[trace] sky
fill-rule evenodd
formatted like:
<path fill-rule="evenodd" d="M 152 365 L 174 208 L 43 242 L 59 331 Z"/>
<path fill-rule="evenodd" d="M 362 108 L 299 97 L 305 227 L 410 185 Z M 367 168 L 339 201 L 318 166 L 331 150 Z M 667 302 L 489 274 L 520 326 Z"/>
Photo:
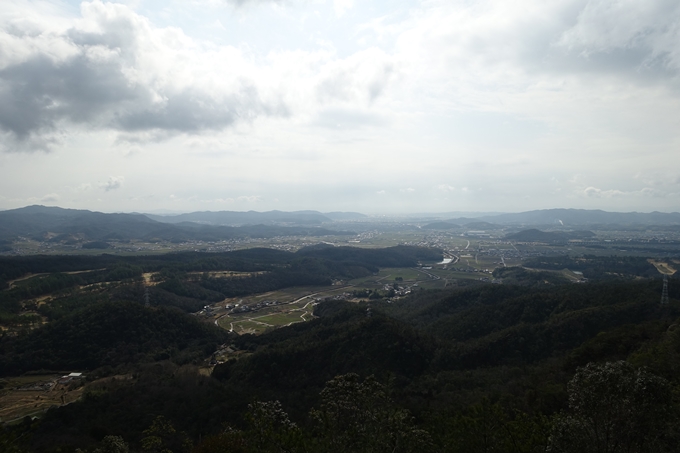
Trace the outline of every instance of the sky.
<path fill-rule="evenodd" d="M 680 3 L 676 0 L 362 0 L 195 0 L 61 1 L 3 0 L 0 10 L 0 210 L 36 204 L 110 212 L 159 212 L 283 210 L 357 211 L 372 215 L 459 211 L 512 212 L 553 208 L 603 209 L 610 211 L 680 211 Z"/>

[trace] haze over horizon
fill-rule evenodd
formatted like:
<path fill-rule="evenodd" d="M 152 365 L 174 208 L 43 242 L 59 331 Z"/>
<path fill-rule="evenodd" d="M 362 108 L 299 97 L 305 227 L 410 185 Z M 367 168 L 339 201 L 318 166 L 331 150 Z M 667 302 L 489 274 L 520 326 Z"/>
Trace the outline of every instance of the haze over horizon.
<path fill-rule="evenodd" d="M 105 2 L 6 0 L 0 13 L 0 211 L 35 204 L 109 212 L 156 212 L 308 210 L 393 214 L 454 212 L 516 212 L 554 208 L 599 209 L 616 212 L 680 211 L 680 44 L 680 3 L 672 0 L 441 1 L 267 0 L 132 0 Z"/>

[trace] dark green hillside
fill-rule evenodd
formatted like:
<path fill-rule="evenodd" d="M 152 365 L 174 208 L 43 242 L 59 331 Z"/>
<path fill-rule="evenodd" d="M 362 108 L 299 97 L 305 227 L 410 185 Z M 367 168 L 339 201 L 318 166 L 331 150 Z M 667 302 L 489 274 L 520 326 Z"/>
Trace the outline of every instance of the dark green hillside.
<path fill-rule="evenodd" d="M 656 268 L 643 257 L 609 256 L 602 256 L 586 255 L 579 257 L 574 257 L 566 256 L 535 257 L 524 261 L 523 266 L 527 268 L 550 270 L 561 270 L 565 269 L 582 272 L 585 278 L 596 280 L 628 279 L 638 277 L 652 278 L 660 276 Z"/>
<path fill-rule="evenodd" d="M 104 254 L 99 256 L 69 255 L 48 256 L 42 255 L 11 257 L 0 257 L 0 282 L 14 279 L 30 274 L 76 272 L 95 269 L 105 269 L 117 267 L 133 266 L 148 272 L 156 272 L 165 269 L 188 272 L 198 272 L 227 269 L 246 272 L 267 270 L 278 264 L 284 264 L 294 259 L 296 255 L 288 252 L 264 248 L 256 248 L 231 252 L 210 254 L 194 252 L 171 253 L 163 255 L 143 256 L 117 256 Z"/>
<path fill-rule="evenodd" d="M 280 329 L 258 337 L 243 336 L 237 339 L 237 344 L 246 348 L 254 349 L 255 353 L 247 358 L 217 366 L 213 374 L 216 378 L 250 389 L 260 400 L 279 399 L 292 407 L 308 410 L 311 404 L 309 399 L 321 390 L 325 382 L 340 374 L 355 372 L 363 376 L 374 375 L 380 379 L 396 378 L 403 384 L 427 371 L 435 351 L 435 342 L 424 333 L 418 332 L 409 326 L 379 313 L 367 316 L 366 307 L 348 305 L 334 315 Z"/>
<path fill-rule="evenodd" d="M 526 286 L 550 286 L 566 284 L 570 284 L 574 282 L 558 272 L 532 270 L 521 267 L 498 267 L 493 272 L 494 278 L 501 279 L 503 284 L 508 284 Z"/>
<path fill-rule="evenodd" d="M 659 303 L 660 281 L 651 281 L 560 286 L 550 290 L 541 290 L 507 286 L 486 286 L 450 293 L 434 293 L 430 301 L 424 300 L 417 294 L 401 303 L 382 307 L 387 313 L 413 324 L 439 338 L 456 342 L 449 352 L 441 356 L 442 361 L 438 366 L 444 368 L 462 368 L 517 363 L 531 363 L 569 351 L 601 332 L 627 325 L 657 320 L 669 320 L 680 315 L 679 306 L 662 307 Z"/>
<path fill-rule="evenodd" d="M 74 369 L 94 369 L 105 365 L 114 366 L 120 364 L 171 358 L 182 361 L 191 360 L 196 352 L 200 358 L 213 352 L 217 344 L 224 342 L 228 336 L 225 332 L 212 326 L 204 324 L 181 312 L 162 308 L 147 308 L 137 303 L 127 302 L 107 303 L 93 305 L 73 313 L 17 339 L 6 339 L 2 344 L 2 369 L 4 374 L 43 369 L 53 370 Z"/>
<path fill-rule="evenodd" d="M 427 432 L 434 451 L 458 453 L 492 451 L 519 453 L 545 450 L 551 429 L 564 421 L 562 412 L 569 410 L 569 383 L 580 365 L 621 360 L 648 367 L 652 372 L 667 379 L 663 385 L 678 385 L 680 347 L 678 323 L 680 291 L 675 283 L 671 287 L 671 304 L 663 307 L 658 304 L 659 279 L 535 288 L 499 285 L 485 285 L 460 290 L 422 291 L 392 303 L 373 303 L 369 314 L 368 305 L 328 302 L 317 306 L 317 319 L 256 336 L 232 337 L 232 344 L 242 355 L 216 367 L 212 378 L 202 377 L 187 368 L 183 371 L 170 364 L 138 365 L 134 381 L 93 385 L 85 400 L 49 412 L 32 437 L 32 450 L 51 452 L 58 446 L 94 446 L 106 435 L 120 435 L 140 451 L 143 432 L 158 414 L 167 417 L 178 431 L 185 431 L 194 445 L 208 449 L 210 436 L 239 435 L 250 447 L 242 451 L 261 451 L 278 431 L 254 430 L 247 405 L 255 401 L 281 401 L 276 418 L 287 412 L 300 431 L 297 446 L 286 451 L 333 451 L 320 449 L 330 434 L 319 427 L 310 409 L 320 407 L 323 387 L 338 375 L 356 373 L 363 379 L 373 374 L 395 403 L 394 414 L 409 408 L 417 428 Z M 104 355 L 107 364 L 143 362 L 168 357 L 180 363 L 210 353 L 217 339 L 208 326 L 198 325 L 181 313 L 133 304 L 108 303 L 92 306 L 43 328 L 5 348 L 3 356 L 14 355 L 16 362 L 30 357 L 35 363 L 47 356 L 61 356 L 60 363 L 85 367 L 79 360 L 90 357 L 94 368 Z M 348 395 L 349 408 L 354 400 L 360 405 L 362 395 Z M 672 437 L 663 437 L 660 445 L 675 445 Z M 222 423 L 243 431 L 223 431 Z M 664 424 L 658 425 L 657 433 L 666 433 Z M 397 425 L 384 425 L 387 430 L 398 430 Z M 79 355 L 62 352 L 77 348 Z M 224 448 L 206 452 L 230 451 Z"/>
<path fill-rule="evenodd" d="M 628 412 L 609 411 L 605 415 L 634 427 L 613 433 L 616 438 L 635 438 L 634 452 L 674 452 L 680 440 L 668 427 L 677 426 L 680 357 L 680 280 L 673 276 L 668 283 L 670 304 L 660 305 L 662 281 L 644 259 L 613 257 L 543 257 L 532 260 L 536 269 L 506 268 L 496 274 L 504 284 L 482 284 L 438 290 L 412 289 L 411 295 L 363 302 L 327 301 L 315 305 L 315 319 L 255 335 L 234 336 L 214 327 L 215 314 L 206 315 L 209 325 L 188 314 L 229 295 L 255 293 L 297 285 L 321 285 L 373 274 L 383 266 L 412 266 L 415 262 L 441 259 L 440 252 L 410 247 L 369 250 L 318 245 L 292 253 L 263 248 L 216 254 L 180 253 L 160 256 L 72 258 L 38 257 L 0 262 L 9 273 L 14 262 L 36 274 L 0 292 L 2 307 L 23 318 L 47 317 L 48 323 L 11 325 L 0 340 L 1 397 L 24 391 L 6 388 L 34 378 L 16 374 L 39 369 L 86 371 L 89 377 L 82 400 L 49 411 L 37 420 L 0 428 L 0 448 L 11 443 L 31 453 L 105 452 L 106 436 L 119 436 L 134 451 L 149 451 L 149 429 L 162 415 L 167 430 L 160 438 L 173 453 L 369 451 L 373 452 L 526 453 L 552 451 L 572 452 L 567 445 L 590 445 L 581 427 L 617 390 L 619 382 L 639 395 L 619 405 Z M 559 276 L 565 267 L 602 278 L 585 283 L 567 283 Z M 224 361 L 207 377 L 210 360 Z M 587 396 L 588 411 L 572 403 Z M 317 296 L 306 288 L 291 293 Z M 241 270 L 234 273 L 210 273 L 214 270 Z M 185 450 L 177 447 L 182 439 L 189 441 Z M 87 270 L 73 275 L 65 269 Z M 635 382 L 655 384 L 648 388 Z"/>
<path fill-rule="evenodd" d="M 24 301 L 44 295 L 61 296 L 77 292 L 79 287 L 108 282 L 123 282 L 127 287 L 122 288 L 117 284 L 106 290 L 114 299 L 144 301 L 145 297 L 144 288 L 129 285 L 131 280 L 141 281 L 143 272 L 157 273 L 154 277 L 159 286 L 149 289 L 150 304 L 154 306 L 175 306 L 187 312 L 196 312 L 206 304 L 230 297 L 237 297 L 297 286 L 329 286 L 336 280 L 349 280 L 377 273 L 380 267 L 413 267 L 421 260 L 433 261 L 442 259 L 439 251 L 417 247 L 400 246 L 382 249 L 364 249 L 349 247 L 308 247 L 296 253 L 264 248 L 257 248 L 221 253 L 186 252 L 152 256 L 46 256 L 6 257 L 0 258 L 0 288 L 6 289 L 0 291 L 0 324 L 13 327 L 35 323 L 37 319 L 21 315 L 22 310 L 29 311 Z M 258 273 L 234 278 L 216 278 L 205 273 L 223 270 Z M 8 291 L 8 281 L 34 274 L 34 276 L 18 282 Z"/>
<path fill-rule="evenodd" d="M 349 247 L 336 247 L 323 245 L 304 248 L 294 254 L 270 249 L 252 249 L 221 254 L 174 268 L 179 271 L 188 270 L 200 271 L 218 269 L 218 263 L 224 265 L 242 260 L 238 268 L 268 272 L 253 276 L 227 279 L 203 276 L 188 282 L 175 277 L 160 285 L 161 289 L 171 292 L 179 296 L 191 297 L 203 300 L 219 300 L 218 292 L 223 297 L 237 297 L 257 293 L 261 293 L 294 286 L 319 286 L 330 285 L 334 279 L 353 279 L 367 276 L 379 271 L 379 267 L 406 267 L 415 266 L 421 260 L 433 261 L 441 259 L 441 253 L 435 250 L 417 247 L 400 246 L 381 249 L 365 249 Z"/>
<path fill-rule="evenodd" d="M 198 375 L 194 366 L 179 367 L 167 360 L 135 367 L 133 381 L 118 380 L 92 385 L 84 397 L 77 403 L 49 410 L 31 437 L 30 451 L 53 452 L 60 447 L 62 452 L 73 451 L 75 446 L 82 448 L 91 447 L 108 435 L 122 436 L 137 448 L 132 451 L 142 451 L 140 441 L 144 436 L 143 431 L 149 427 L 157 416 L 164 416 L 177 428 L 188 433 L 193 442 L 208 433 L 218 433 L 225 423 L 238 425 L 249 401 L 248 396 L 228 387 L 209 377 Z"/>

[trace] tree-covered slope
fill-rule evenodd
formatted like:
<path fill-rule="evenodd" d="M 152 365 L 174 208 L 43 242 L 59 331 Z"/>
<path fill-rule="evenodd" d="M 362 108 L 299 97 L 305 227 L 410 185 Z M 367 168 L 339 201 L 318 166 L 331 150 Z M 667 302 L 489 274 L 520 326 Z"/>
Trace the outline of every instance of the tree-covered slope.
<path fill-rule="evenodd" d="M 2 345 L 2 369 L 4 374 L 43 369 L 51 370 L 94 369 L 105 365 L 109 366 L 170 358 L 181 360 L 182 354 L 188 358 L 194 352 L 199 352 L 201 357 L 214 352 L 216 345 L 228 339 L 226 332 L 201 322 L 179 311 L 162 308 L 149 308 L 135 302 L 106 302 L 89 306 L 15 339 L 6 338 Z"/>

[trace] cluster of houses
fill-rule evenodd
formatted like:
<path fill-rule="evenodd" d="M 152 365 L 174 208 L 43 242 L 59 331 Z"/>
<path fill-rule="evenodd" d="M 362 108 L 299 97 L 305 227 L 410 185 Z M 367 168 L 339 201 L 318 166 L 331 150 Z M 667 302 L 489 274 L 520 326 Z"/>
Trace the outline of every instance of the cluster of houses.
<path fill-rule="evenodd" d="M 268 300 L 264 301 L 260 301 L 253 305 L 243 305 L 239 303 L 235 304 L 229 304 L 224 307 L 230 311 L 230 313 L 242 313 L 256 311 L 270 306 L 274 306 L 282 304 L 282 302 L 275 300 Z"/>
<path fill-rule="evenodd" d="M 58 379 L 57 378 L 56 384 L 61 385 L 65 385 L 69 384 L 74 381 L 79 381 L 85 378 L 85 376 L 81 373 L 77 372 L 73 372 L 71 373 L 63 376 Z"/>
<path fill-rule="evenodd" d="M 407 286 L 397 286 L 396 288 L 392 285 L 387 284 L 382 288 L 386 291 L 394 290 L 394 296 L 405 296 L 411 293 L 411 288 L 413 287 Z M 417 283 L 412 286 L 418 286 L 418 284 Z"/>
<path fill-rule="evenodd" d="M 347 292 L 343 292 L 343 293 L 331 296 L 324 297 L 320 298 L 314 298 L 314 301 L 317 303 L 329 301 L 333 301 L 346 300 L 351 298 L 352 296 L 351 294 Z"/>

